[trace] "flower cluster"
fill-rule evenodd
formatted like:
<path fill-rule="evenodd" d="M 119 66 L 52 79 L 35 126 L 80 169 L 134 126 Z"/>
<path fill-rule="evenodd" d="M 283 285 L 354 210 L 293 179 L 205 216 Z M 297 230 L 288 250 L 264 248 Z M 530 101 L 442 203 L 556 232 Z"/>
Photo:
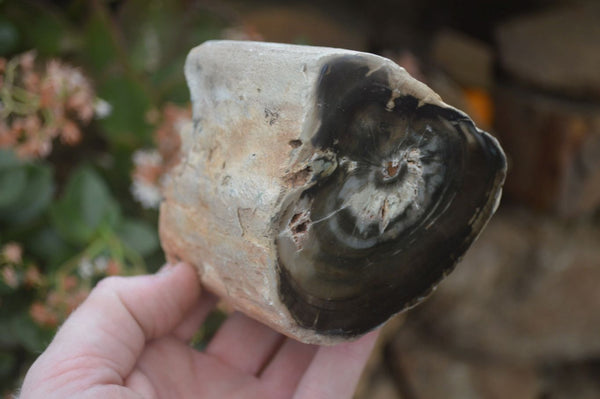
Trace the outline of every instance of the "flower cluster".
<path fill-rule="evenodd" d="M 191 121 L 191 111 L 189 107 L 182 107 L 172 104 L 167 104 L 161 111 L 155 110 L 148 114 L 149 121 L 157 125 L 155 132 L 155 140 L 158 149 L 144 150 L 138 150 L 133 155 L 134 169 L 132 173 L 132 193 L 134 197 L 145 208 L 156 209 L 163 198 L 160 189 L 162 176 L 177 162 L 180 144 L 180 132 L 184 125 Z"/>
<path fill-rule="evenodd" d="M 162 199 L 162 195 L 160 191 L 160 179 L 162 175 L 163 167 L 163 160 L 160 154 L 157 150 L 138 150 L 133 155 L 134 170 L 132 174 L 132 184 L 131 189 L 133 197 L 146 209 L 157 209 Z"/>
<path fill-rule="evenodd" d="M 57 282 L 58 286 L 48 292 L 43 301 L 39 300 L 32 303 L 29 309 L 29 313 L 34 322 L 40 326 L 52 328 L 56 327 L 78 306 L 86 299 L 89 293 L 90 289 L 87 285 L 81 284 L 77 277 L 70 275 L 62 278 Z"/>
<path fill-rule="evenodd" d="M 90 83 L 80 70 L 56 60 L 50 60 L 42 70 L 36 67 L 34 51 L 30 51 L 9 60 L 0 57 L 0 148 L 6 147 L 13 148 L 21 158 L 38 158 L 47 156 L 51 152 L 54 138 L 58 138 L 67 145 L 74 145 L 80 142 L 82 136 L 80 127 L 90 122 L 94 115 L 98 115 L 98 109 L 104 113 L 109 112 L 105 103 L 97 99 Z"/>
<path fill-rule="evenodd" d="M 3 245 L 0 251 L 0 281 L 13 290 L 23 286 L 33 288 L 38 286 L 42 283 L 42 278 L 39 270 L 35 265 L 29 264 L 25 264 L 22 257 L 23 251 L 21 244 L 14 242 L 10 242 Z"/>
<path fill-rule="evenodd" d="M 61 273 L 57 275 L 50 288 L 41 299 L 32 303 L 29 310 L 30 315 L 37 324 L 43 327 L 55 327 L 67 318 L 69 314 L 86 299 L 93 285 L 90 279 L 113 275 L 119 275 L 122 271 L 122 265 L 117 261 L 106 256 L 99 256 L 93 259 L 82 256 L 77 263 L 77 274 L 69 274 Z"/>
<path fill-rule="evenodd" d="M 228 28 L 223 30 L 222 35 L 222 39 L 227 40 L 240 40 L 259 41 L 263 41 L 266 39 L 264 37 L 254 25 L 248 24 L 244 24 Z"/>
<path fill-rule="evenodd" d="M 83 280 L 88 280 L 94 277 L 106 275 L 111 276 L 120 274 L 122 270 L 122 265 L 117 261 L 106 256 L 102 255 L 92 259 L 84 256 L 79 260 L 78 267 L 78 273 Z"/>
<path fill-rule="evenodd" d="M 45 328 L 56 328 L 87 296 L 92 286 L 92 278 L 99 278 L 110 275 L 118 275 L 122 273 L 123 266 L 116 260 L 103 255 L 92 259 L 82 256 L 75 265 L 77 274 L 67 270 L 51 275 L 44 275 L 35 264 L 23 260 L 23 248 L 21 244 L 14 242 L 9 242 L 0 247 L 0 282 L 14 291 L 23 289 L 32 292 L 37 299 L 29 307 L 29 313 L 34 322 L 38 325 Z"/>

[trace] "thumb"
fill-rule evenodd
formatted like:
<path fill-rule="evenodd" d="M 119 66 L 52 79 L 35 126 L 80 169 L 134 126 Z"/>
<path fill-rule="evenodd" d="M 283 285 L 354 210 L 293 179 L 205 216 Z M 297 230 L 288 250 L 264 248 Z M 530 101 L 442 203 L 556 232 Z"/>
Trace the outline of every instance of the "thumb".
<path fill-rule="evenodd" d="M 196 271 L 189 265 L 179 264 L 175 266 L 168 266 L 158 274 L 133 277 L 109 277 L 100 282 L 80 307 L 69 317 L 45 352 L 38 358 L 26 376 L 23 387 L 24 394 L 29 384 L 36 385 L 35 381 L 52 381 L 52 385 L 76 384 L 83 388 L 99 384 L 122 384 L 133 368 L 147 341 L 167 334 L 177 326 L 199 298 L 200 290 Z"/>

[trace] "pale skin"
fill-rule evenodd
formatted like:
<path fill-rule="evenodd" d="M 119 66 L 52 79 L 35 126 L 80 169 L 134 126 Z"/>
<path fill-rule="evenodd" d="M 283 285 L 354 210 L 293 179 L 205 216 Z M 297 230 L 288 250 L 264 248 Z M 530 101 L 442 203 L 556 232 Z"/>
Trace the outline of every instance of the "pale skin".
<path fill-rule="evenodd" d="M 215 305 L 216 299 L 207 292 L 202 292 L 194 268 L 184 264 L 164 267 L 157 275 L 133 277 L 111 277 L 100 282 L 87 299 L 65 322 L 47 349 L 40 356 L 27 373 L 19 399 L 84 398 L 148 398 L 191 398 L 338 399 L 351 398 L 377 336 L 375 331 L 356 341 L 327 347 L 303 344 L 280 334 L 240 313 L 234 313 L 225 321 L 203 352 L 195 350 L 188 343 Z"/>

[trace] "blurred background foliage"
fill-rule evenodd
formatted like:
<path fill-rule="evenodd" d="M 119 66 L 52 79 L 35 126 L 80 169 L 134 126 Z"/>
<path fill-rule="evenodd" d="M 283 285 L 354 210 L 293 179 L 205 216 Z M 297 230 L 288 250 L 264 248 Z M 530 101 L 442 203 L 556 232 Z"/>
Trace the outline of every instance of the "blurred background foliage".
<path fill-rule="evenodd" d="M 189 96 L 183 73 L 183 64 L 188 50 L 207 39 L 218 37 L 230 21 L 212 11 L 185 1 L 97 1 L 77 0 L 60 2 L 0 0 L 0 394 L 8 396 L 17 385 L 31 362 L 48 344 L 57 326 L 84 298 L 97 281 L 106 275 L 154 272 L 164 261 L 157 235 L 157 205 L 160 198 L 157 187 L 162 159 L 156 148 L 157 134 L 175 132 L 177 120 L 188 116 Z"/>

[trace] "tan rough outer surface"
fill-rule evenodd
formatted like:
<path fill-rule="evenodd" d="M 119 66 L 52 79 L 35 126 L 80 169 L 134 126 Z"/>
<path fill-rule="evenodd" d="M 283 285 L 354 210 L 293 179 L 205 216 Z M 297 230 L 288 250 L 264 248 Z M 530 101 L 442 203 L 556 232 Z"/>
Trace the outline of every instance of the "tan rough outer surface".
<path fill-rule="evenodd" d="M 182 135 L 181 160 L 167 176 L 164 187 L 165 200 L 160 209 L 160 230 L 161 242 L 169 260 L 183 260 L 197 266 L 204 286 L 227 300 L 236 308 L 289 336 L 308 343 L 333 344 L 345 339 L 321 335 L 298 326 L 278 298 L 276 268 L 277 254 L 274 242 L 282 203 L 300 194 L 307 186 L 304 179 L 297 179 L 295 173 L 303 170 L 317 151 L 310 145 L 310 138 L 318 127 L 314 110 L 314 92 L 323 63 L 328 57 L 345 54 L 362 54 L 374 68 L 391 67 L 393 71 L 392 81 L 398 89 L 394 94 L 410 93 L 426 102 L 445 106 L 436 94 L 389 60 L 373 55 L 337 49 L 259 43 L 221 42 L 206 43 L 192 50 L 187 60 L 185 70 L 192 98 L 195 127 L 188 127 Z"/>

